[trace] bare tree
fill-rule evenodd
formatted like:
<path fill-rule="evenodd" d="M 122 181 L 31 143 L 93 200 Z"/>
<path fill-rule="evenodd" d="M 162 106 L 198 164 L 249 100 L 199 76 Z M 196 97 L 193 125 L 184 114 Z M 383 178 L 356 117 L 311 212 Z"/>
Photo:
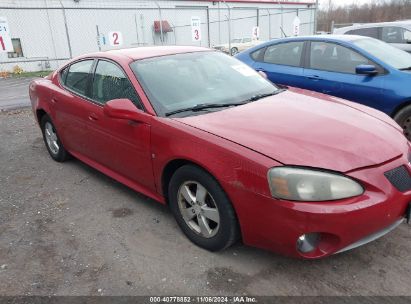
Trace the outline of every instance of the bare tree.
<path fill-rule="evenodd" d="M 344 6 L 336 6 L 333 0 L 328 0 L 327 4 L 328 4 L 327 8 L 319 11 L 318 16 L 318 28 L 322 31 L 331 31 L 331 24 L 333 20 L 337 25 L 341 25 L 357 23 L 382 22 L 400 20 L 411 19 L 411 0 L 375 0 L 370 3 L 362 4 L 363 5 L 355 4 Z"/>

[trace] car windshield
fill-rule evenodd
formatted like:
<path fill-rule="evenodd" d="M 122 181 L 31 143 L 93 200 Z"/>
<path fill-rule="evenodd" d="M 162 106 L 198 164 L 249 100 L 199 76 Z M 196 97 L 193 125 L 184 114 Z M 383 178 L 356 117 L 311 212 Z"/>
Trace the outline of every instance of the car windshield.
<path fill-rule="evenodd" d="M 377 39 L 366 38 L 364 39 L 360 39 L 352 42 L 357 46 L 363 49 L 372 55 L 389 65 L 397 69 L 407 69 L 411 67 L 411 55 L 408 53 L 392 46 Z"/>
<path fill-rule="evenodd" d="M 242 41 L 242 39 L 232 39 L 231 42 L 234 43 L 241 43 Z"/>
<path fill-rule="evenodd" d="M 139 60 L 132 63 L 131 68 L 145 91 L 157 113 L 163 116 L 168 113 L 200 105 L 203 106 L 209 104 L 217 105 L 216 109 L 224 109 L 225 104 L 239 103 L 267 94 L 274 94 L 280 90 L 251 68 L 234 58 L 219 52 L 193 52 Z"/>

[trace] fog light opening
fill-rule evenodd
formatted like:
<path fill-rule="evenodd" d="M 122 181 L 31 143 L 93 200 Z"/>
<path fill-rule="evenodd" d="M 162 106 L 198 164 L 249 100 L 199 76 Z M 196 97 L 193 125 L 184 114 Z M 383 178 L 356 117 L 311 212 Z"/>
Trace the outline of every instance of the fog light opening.
<path fill-rule="evenodd" d="M 320 234 L 318 233 L 306 233 L 308 234 L 301 235 L 297 240 L 297 249 L 302 253 L 308 253 L 314 251 L 318 246 L 320 239 Z"/>

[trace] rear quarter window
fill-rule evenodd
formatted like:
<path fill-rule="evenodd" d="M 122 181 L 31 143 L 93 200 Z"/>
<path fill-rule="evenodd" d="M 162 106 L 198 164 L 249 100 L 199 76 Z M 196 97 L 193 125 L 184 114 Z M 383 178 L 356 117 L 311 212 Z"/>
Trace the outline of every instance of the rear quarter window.
<path fill-rule="evenodd" d="M 67 67 L 63 69 L 60 73 L 60 78 L 62 83 L 65 84 L 69 67 Z"/>
<path fill-rule="evenodd" d="M 250 54 L 250 57 L 255 61 L 262 61 L 263 56 L 265 49 L 266 48 L 262 48 Z"/>

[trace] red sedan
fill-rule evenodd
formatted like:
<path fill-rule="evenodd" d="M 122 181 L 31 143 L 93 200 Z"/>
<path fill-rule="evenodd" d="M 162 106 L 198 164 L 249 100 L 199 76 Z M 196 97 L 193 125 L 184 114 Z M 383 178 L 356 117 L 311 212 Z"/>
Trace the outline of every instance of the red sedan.
<path fill-rule="evenodd" d="M 169 206 L 182 230 L 190 240 L 199 246 L 212 251 L 224 249 L 241 238 L 245 244 L 267 249 L 294 257 L 319 258 L 360 246 L 389 232 L 410 216 L 411 187 L 410 146 L 398 125 L 386 115 L 370 108 L 325 95 L 302 90 L 278 88 L 250 68 L 235 59 L 216 51 L 194 47 L 149 47 L 96 53 L 78 57 L 44 79 L 36 80 L 30 84 L 30 94 L 33 110 L 41 128 L 48 151 L 54 160 L 61 162 L 72 156 L 139 192 Z"/>

